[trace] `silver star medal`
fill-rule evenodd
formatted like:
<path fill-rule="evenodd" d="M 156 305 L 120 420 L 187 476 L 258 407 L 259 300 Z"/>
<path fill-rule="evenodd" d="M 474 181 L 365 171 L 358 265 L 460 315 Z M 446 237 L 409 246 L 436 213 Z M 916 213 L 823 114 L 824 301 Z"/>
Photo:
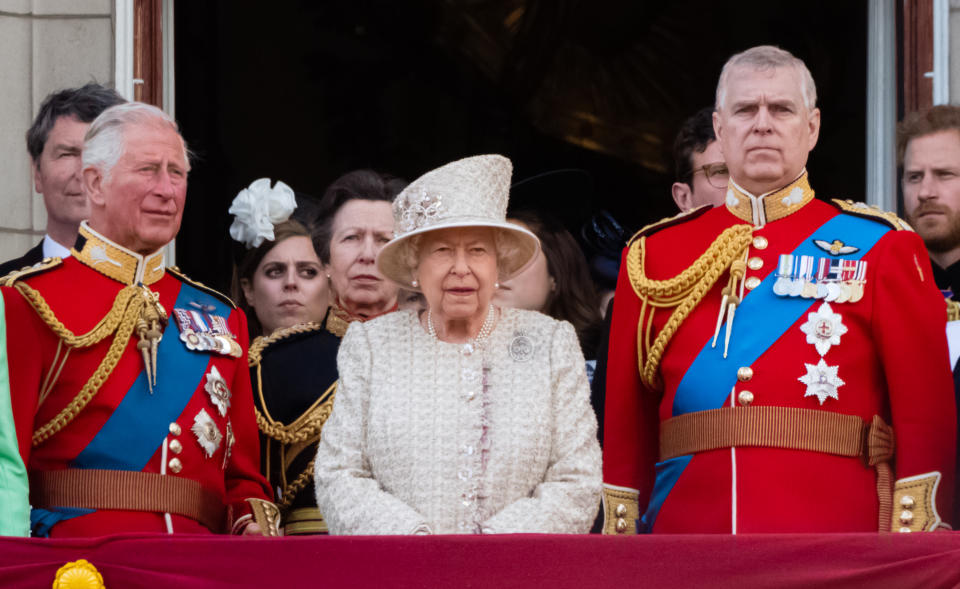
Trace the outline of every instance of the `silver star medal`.
<path fill-rule="evenodd" d="M 226 416 L 228 410 L 230 406 L 231 393 L 224 378 L 221 375 L 216 366 L 212 366 L 210 371 L 206 376 L 206 381 L 204 388 L 209 395 L 212 403 L 216 406 L 221 416 Z"/>
<path fill-rule="evenodd" d="M 838 366 L 828 366 L 822 357 L 817 365 L 805 363 L 807 374 L 797 379 L 808 386 L 804 396 L 816 396 L 821 406 L 829 397 L 838 400 L 838 388 L 846 383 L 838 377 Z"/>
<path fill-rule="evenodd" d="M 833 311 L 829 303 L 824 302 L 817 311 L 808 313 L 808 320 L 801 326 L 801 330 L 806 334 L 806 342 L 814 345 L 821 356 L 826 355 L 832 345 L 839 345 L 841 336 L 849 330 L 843 323 L 841 315 Z"/>
<path fill-rule="evenodd" d="M 207 457 L 212 457 L 219 447 L 223 437 L 211 416 L 203 409 L 194 417 L 194 423 L 191 430 L 197 438 L 198 442 L 205 452 Z"/>

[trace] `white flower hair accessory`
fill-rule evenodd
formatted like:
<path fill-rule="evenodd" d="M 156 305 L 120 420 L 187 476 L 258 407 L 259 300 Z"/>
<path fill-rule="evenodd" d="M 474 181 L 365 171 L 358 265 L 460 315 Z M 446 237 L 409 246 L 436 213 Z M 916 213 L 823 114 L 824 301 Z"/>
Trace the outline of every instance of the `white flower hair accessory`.
<path fill-rule="evenodd" d="M 294 191 L 280 180 L 271 188 L 269 178 L 261 178 L 253 182 L 246 188 L 240 191 L 234 199 L 228 211 L 235 217 L 229 229 L 232 238 L 244 244 L 248 249 L 258 247 L 265 240 L 274 240 L 274 225 L 288 220 L 296 206 Z"/>

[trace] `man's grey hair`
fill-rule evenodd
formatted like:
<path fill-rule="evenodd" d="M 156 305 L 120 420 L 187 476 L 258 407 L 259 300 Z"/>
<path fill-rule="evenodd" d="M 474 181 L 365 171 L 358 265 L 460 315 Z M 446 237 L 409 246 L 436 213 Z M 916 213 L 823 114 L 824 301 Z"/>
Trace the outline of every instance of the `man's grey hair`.
<path fill-rule="evenodd" d="M 170 128 L 179 135 L 179 129 L 175 120 L 159 108 L 142 102 L 128 102 L 107 108 L 93 122 L 85 135 L 82 153 L 82 165 L 84 169 L 91 167 L 99 169 L 106 179 L 110 178 L 111 171 L 125 151 L 125 128 L 131 125 L 153 125 Z M 189 154 L 185 141 L 181 138 L 184 159 L 189 170 Z"/>
<path fill-rule="evenodd" d="M 763 45 L 754 47 L 730 57 L 723 67 L 716 90 L 716 108 L 718 112 L 723 106 L 727 91 L 728 79 L 734 69 L 741 67 L 749 67 L 759 70 L 768 70 L 778 68 L 793 68 L 798 74 L 804 105 L 808 111 L 815 108 L 817 99 L 816 88 L 812 75 L 803 61 L 797 58 L 787 51 L 771 45 Z"/>

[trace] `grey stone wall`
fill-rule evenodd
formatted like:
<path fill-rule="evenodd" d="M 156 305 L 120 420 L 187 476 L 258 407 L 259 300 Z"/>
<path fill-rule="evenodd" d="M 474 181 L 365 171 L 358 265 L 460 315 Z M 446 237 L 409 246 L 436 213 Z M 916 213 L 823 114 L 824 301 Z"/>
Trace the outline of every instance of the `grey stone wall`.
<path fill-rule="evenodd" d="M 34 191 L 24 136 L 43 98 L 54 90 L 81 85 L 91 80 L 110 85 L 114 79 L 114 32 L 112 0 L 0 0 L 0 130 L 0 261 L 19 256 L 36 243 L 44 233 L 46 215 L 41 197 Z"/>

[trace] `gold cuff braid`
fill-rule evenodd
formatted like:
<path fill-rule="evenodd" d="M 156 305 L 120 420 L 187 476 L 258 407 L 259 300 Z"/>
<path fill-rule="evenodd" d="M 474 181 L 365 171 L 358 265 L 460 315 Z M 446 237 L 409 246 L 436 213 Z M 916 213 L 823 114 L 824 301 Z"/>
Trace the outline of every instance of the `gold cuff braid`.
<path fill-rule="evenodd" d="M 941 519 L 937 512 L 936 505 L 936 493 L 941 477 L 941 473 L 935 471 L 919 475 L 900 479 L 895 482 L 893 496 L 893 514 L 890 531 L 895 532 L 903 532 L 932 531 L 941 526 Z"/>
<path fill-rule="evenodd" d="M 637 522 L 639 518 L 638 492 L 631 489 L 619 488 L 605 485 L 603 489 L 603 500 L 604 518 L 603 535 L 637 535 Z"/>
<path fill-rule="evenodd" d="M 259 525 L 263 536 L 279 536 L 280 514 L 277 506 L 270 502 L 265 500 L 253 498 L 248 498 L 247 501 L 250 505 L 252 510 L 253 521 Z"/>
<path fill-rule="evenodd" d="M 946 301 L 947 309 L 947 321 L 953 321 L 960 320 L 960 303 L 949 299 Z"/>
<path fill-rule="evenodd" d="M 641 237 L 630 246 L 626 259 L 628 275 L 635 292 L 642 302 L 641 319 L 638 325 L 638 365 L 642 367 L 641 378 L 646 386 L 654 389 L 659 388 L 657 372 L 663 353 L 676 331 L 689 314 L 710 290 L 723 273 L 745 254 L 752 240 L 752 227 L 743 223 L 726 228 L 696 261 L 675 277 L 665 280 L 654 280 L 646 277 L 644 248 L 646 237 Z M 675 308 L 667 322 L 652 343 L 650 336 L 652 326 L 653 312 L 644 320 L 648 306 L 659 308 Z"/>

